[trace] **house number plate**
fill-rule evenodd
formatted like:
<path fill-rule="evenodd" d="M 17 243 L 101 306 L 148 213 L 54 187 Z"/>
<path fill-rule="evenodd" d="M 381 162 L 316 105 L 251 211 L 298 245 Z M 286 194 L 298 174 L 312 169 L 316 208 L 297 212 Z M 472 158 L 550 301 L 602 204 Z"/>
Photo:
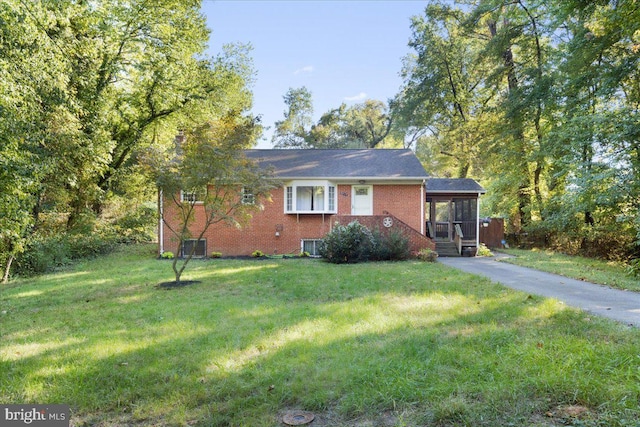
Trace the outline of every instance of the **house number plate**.
<path fill-rule="evenodd" d="M 393 219 L 390 217 L 385 217 L 383 220 L 383 225 L 388 228 L 392 226 L 393 224 Z"/>

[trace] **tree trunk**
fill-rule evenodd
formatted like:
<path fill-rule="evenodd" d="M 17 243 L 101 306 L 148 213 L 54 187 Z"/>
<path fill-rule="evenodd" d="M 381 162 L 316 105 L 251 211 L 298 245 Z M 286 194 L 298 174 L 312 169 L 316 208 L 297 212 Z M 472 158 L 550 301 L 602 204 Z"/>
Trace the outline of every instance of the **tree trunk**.
<path fill-rule="evenodd" d="M 178 259 L 182 250 L 183 245 L 183 241 L 181 239 L 178 245 L 178 246 L 178 247 L 174 256 L 172 264 L 172 268 L 174 272 L 176 285 L 179 285 L 182 272 L 184 271 L 184 263 L 182 267 L 183 268 L 178 269 L 177 266 Z"/>
<path fill-rule="evenodd" d="M 4 284 L 8 283 L 9 279 L 10 271 L 12 263 L 14 260 L 14 256 L 10 254 L 6 264 L 2 280 L 3 285 Z"/>
<path fill-rule="evenodd" d="M 512 159 L 515 167 L 512 171 L 519 175 L 520 181 L 516 195 L 518 208 L 519 224 L 516 224 L 518 228 L 522 228 L 531 223 L 531 214 L 530 209 L 531 205 L 530 186 L 530 179 L 525 146 L 526 146 L 522 112 L 514 111 L 510 123 L 513 130 L 513 145 L 516 158 Z M 515 96 L 519 86 L 511 44 L 510 43 L 502 54 L 502 59 L 507 72 L 508 93 L 510 97 Z M 497 23 L 494 21 L 489 21 L 488 26 L 492 38 L 497 37 Z M 508 20 L 505 19 L 504 23 L 505 27 L 509 25 Z"/>

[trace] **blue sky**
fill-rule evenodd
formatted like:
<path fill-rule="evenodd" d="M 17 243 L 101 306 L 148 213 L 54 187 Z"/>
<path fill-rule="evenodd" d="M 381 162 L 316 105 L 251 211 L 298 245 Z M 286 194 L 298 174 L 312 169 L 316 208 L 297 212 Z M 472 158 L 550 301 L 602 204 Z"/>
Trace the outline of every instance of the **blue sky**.
<path fill-rule="evenodd" d="M 249 43 L 253 46 L 252 57 L 258 75 L 253 87 L 254 99 L 253 113 L 262 115 L 264 125 L 273 128 L 274 122 L 283 118 L 285 107 L 283 97 L 289 88 L 308 87 L 313 96 L 315 122 L 325 112 L 344 103 L 351 105 L 369 99 L 387 100 L 395 95 L 401 84 L 400 74 L 403 57 L 411 51 L 407 45 L 411 34 L 410 16 L 420 15 L 426 6 L 426 1 L 383 0 L 379 1 L 259 1 L 203 0 L 203 12 L 211 29 L 210 54 L 219 53 L 224 43 Z M 265 133 L 265 139 L 259 143 L 258 148 L 271 148 L 272 128 Z"/>

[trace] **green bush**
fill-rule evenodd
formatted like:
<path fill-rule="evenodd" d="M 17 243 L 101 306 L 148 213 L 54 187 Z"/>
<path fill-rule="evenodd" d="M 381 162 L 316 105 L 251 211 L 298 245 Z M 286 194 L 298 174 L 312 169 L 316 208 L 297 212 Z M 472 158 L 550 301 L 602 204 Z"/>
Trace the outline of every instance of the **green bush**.
<path fill-rule="evenodd" d="M 173 259 L 175 256 L 173 252 L 169 251 L 166 251 L 162 253 L 161 256 L 162 259 Z"/>
<path fill-rule="evenodd" d="M 418 259 L 419 259 L 426 262 L 434 262 L 436 261 L 438 257 L 438 253 L 435 251 L 428 248 L 423 248 L 425 249 L 421 249 L 418 253 Z"/>
<path fill-rule="evenodd" d="M 627 272 L 630 276 L 635 277 L 640 277 L 640 258 L 638 258 L 630 261 L 628 266 L 627 268 Z"/>
<path fill-rule="evenodd" d="M 264 257 L 265 255 L 262 251 L 258 250 L 255 250 L 251 255 L 252 257 L 257 258 Z"/>
<path fill-rule="evenodd" d="M 488 247 L 483 243 L 481 243 L 477 250 L 476 256 L 483 257 L 491 257 L 494 255 Z"/>
<path fill-rule="evenodd" d="M 318 250 L 321 256 L 331 263 L 355 263 L 368 260 L 375 242 L 374 238 L 370 230 L 356 220 L 345 226 L 337 223 L 332 230 L 321 240 Z"/>
<path fill-rule="evenodd" d="M 50 236 L 35 236 L 28 243 L 24 252 L 17 257 L 14 264 L 14 273 L 24 276 L 28 276 L 45 273 L 68 264 L 75 260 L 93 257 L 111 252 L 117 246 L 118 238 L 111 234 L 95 233 L 97 234 L 61 234 Z"/>
<path fill-rule="evenodd" d="M 117 219 L 113 225 L 114 232 L 122 242 L 129 243 L 136 243 L 151 242 L 156 238 L 157 226 L 157 210 L 155 205 L 141 205 L 131 212 L 126 214 L 122 217 Z"/>
<path fill-rule="evenodd" d="M 370 256 L 370 260 L 407 260 L 410 256 L 409 241 L 400 230 L 392 230 L 387 233 L 382 233 L 378 228 L 372 231 L 374 242 Z"/>
<path fill-rule="evenodd" d="M 222 253 L 220 252 L 212 252 L 210 256 L 212 258 L 220 258 L 222 257 Z"/>
<path fill-rule="evenodd" d="M 401 231 L 395 230 L 384 233 L 377 229 L 372 231 L 357 221 L 354 221 L 347 225 L 336 224 L 332 231 L 321 240 L 319 247 L 319 254 L 330 262 L 335 263 L 353 263 L 372 260 L 376 261 L 389 260 L 404 260 L 410 257 L 409 241 Z"/>

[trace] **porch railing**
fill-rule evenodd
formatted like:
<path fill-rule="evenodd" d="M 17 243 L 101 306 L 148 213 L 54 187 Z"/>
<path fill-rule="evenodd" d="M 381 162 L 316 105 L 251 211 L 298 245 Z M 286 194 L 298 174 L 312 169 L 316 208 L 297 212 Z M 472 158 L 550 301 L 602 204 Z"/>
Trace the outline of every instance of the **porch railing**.
<path fill-rule="evenodd" d="M 435 226 L 436 228 L 435 233 L 435 237 L 437 238 L 444 239 L 448 239 L 450 238 L 449 231 L 449 223 L 447 222 L 436 222 Z"/>
<path fill-rule="evenodd" d="M 458 253 L 460 256 L 462 253 L 462 241 L 464 237 L 460 224 L 455 224 L 455 229 L 454 242 L 455 242 Z"/>
<path fill-rule="evenodd" d="M 477 226 L 476 221 L 459 221 L 455 225 L 460 227 L 463 235 L 465 239 L 470 240 L 476 240 L 476 232 Z"/>

